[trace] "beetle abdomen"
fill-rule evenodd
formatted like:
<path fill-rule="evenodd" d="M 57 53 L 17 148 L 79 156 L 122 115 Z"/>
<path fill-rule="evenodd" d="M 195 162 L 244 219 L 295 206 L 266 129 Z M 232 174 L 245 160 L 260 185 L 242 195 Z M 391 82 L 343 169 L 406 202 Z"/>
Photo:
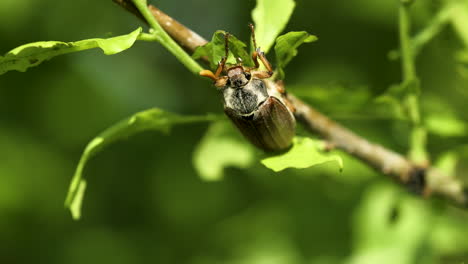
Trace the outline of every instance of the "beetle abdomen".
<path fill-rule="evenodd" d="M 265 102 L 258 106 L 258 108 L 249 115 L 242 115 L 231 108 L 225 106 L 225 112 L 246 138 L 254 145 L 266 151 L 276 151 L 283 150 L 289 147 L 295 134 L 295 121 L 294 117 L 286 106 L 278 99 L 270 95 Z"/>

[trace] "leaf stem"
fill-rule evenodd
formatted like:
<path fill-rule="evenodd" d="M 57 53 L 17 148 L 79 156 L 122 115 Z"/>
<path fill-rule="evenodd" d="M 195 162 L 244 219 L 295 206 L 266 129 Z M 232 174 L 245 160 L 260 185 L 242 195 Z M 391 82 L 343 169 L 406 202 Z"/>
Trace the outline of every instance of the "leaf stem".
<path fill-rule="evenodd" d="M 146 0 L 133 0 L 133 2 L 137 8 L 153 30 L 152 34 L 154 34 L 157 41 L 158 41 L 170 52 L 187 68 L 193 73 L 197 75 L 202 69 L 200 65 L 194 60 L 173 40 L 162 28 L 156 20 L 148 8 Z"/>
<path fill-rule="evenodd" d="M 414 64 L 410 39 L 410 24 L 409 11 L 408 9 L 409 5 L 401 1 L 399 9 L 399 27 L 400 45 L 402 56 L 402 70 L 403 82 L 407 82 L 415 79 L 416 77 Z"/>
<path fill-rule="evenodd" d="M 155 41 L 159 41 L 158 35 L 157 37 L 155 34 L 147 33 L 140 33 L 137 38 L 137 40 L 144 41 L 149 41 L 147 42 Z"/>
<path fill-rule="evenodd" d="M 409 119 L 413 125 L 411 133 L 410 140 L 409 158 L 414 162 L 421 164 L 426 164 L 428 159 L 426 148 L 426 131 L 421 121 L 421 118 L 419 102 L 419 81 L 416 75 L 415 66 L 415 58 L 413 55 L 413 48 L 411 44 L 411 39 L 410 35 L 411 29 L 409 9 L 411 2 L 402 0 L 400 0 L 399 15 L 399 30 L 402 70 L 402 86 L 404 86 L 407 91 L 407 95 L 404 101 L 408 114 Z"/>
<path fill-rule="evenodd" d="M 413 56 L 416 56 L 425 45 L 436 36 L 439 34 L 446 24 L 447 25 L 449 23 L 452 16 L 455 5 L 453 4 L 446 4 L 432 19 L 426 27 L 422 30 L 414 37 L 412 42 Z"/>
<path fill-rule="evenodd" d="M 428 43 L 441 32 L 444 27 L 449 23 L 453 13 L 456 8 L 455 4 L 450 3 L 445 5 L 431 20 L 422 30 L 412 37 L 411 44 L 412 50 L 412 54 L 415 58 L 419 54 L 423 47 Z M 390 51 L 388 55 L 389 59 L 394 60 L 399 59 L 401 55 L 400 50 L 396 49 Z"/>

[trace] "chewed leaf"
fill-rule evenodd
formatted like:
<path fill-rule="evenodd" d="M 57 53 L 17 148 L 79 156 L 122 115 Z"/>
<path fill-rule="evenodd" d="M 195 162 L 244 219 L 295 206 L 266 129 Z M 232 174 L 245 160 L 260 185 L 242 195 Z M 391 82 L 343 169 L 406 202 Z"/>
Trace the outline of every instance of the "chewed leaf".
<path fill-rule="evenodd" d="M 341 171 L 343 167 L 343 160 L 337 155 L 324 152 L 324 145 L 321 141 L 308 138 L 295 137 L 294 139 L 292 148 L 285 153 L 263 159 L 261 162 L 262 164 L 276 172 L 289 168 L 297 168 L 301 169 L 331 161 L 336 161 Z"/>
<path fill-rule="evenodd" d="M 298 52 L 297 49 L 301 44 L 313 42 L 317 40 L 317 37 L 308 33 L 304 31 L 300 31 L 298 32 L 289 32 L 281 36 L 276 39 L 276 43 L 274 48 L 275 50 L 278 68 L 280 74 L 279 78 L 282 79 L 284 78 L 284 69 L 287 64 L 296 56 Z"/>
<path fill-rule="evenodd" d="M 130 48 L 134 43 L 143 29 L 139 28 L 134 31 L 126 35 L 119 36 L 106 39 L 95 38 L 73 42 L 47 41 L 30 43 L 18 47 L 12 50 L 2 57 L 0 57 L 0 75 L 12 70 L 16 70 L 24 73 L 28 68 L 36 66 L 45 61 L 59 55 L 95 48 L 101 48 L 106 55 L 115 54 Z"/>
<path fill-rule="evenodd" d="M 192 56 L 195 60 L 206 56 L 209 61 L 211 69 L 216 69 L 217 65 L 225 55 L 225 31 L 218 30 L 214 33 L 211 41 L 203 46 L 197 48 Z M 234 63 L 236 62 L 235 58 L 241 58 L 245 66 L 253 66 L 253 62 L 249 54 L 246 49 L 246 44 L 239 40 L 234 36 L 230 34 L 229 41 L 229 56 L 228 63 Z"/>
<path fill-rule="evenodd" d="M 94 155 L 108 145 L 119 140 L 124 139 L 134 134 L 144 131 L 153 130 L 167 133 L 173 125 L 180 124 L 212 121 L 219 118 L 213 115 L 199 116 L 181 116 L 163 111 L 155 108 L 140 112 L 110 127 L 97 136 L 88 144 L 83 153 L 78 164 L 71 182 L 65 203 L 65 206 L 70 209 L 74 219 L 79 219 L 81 210 L 81 204 L 83 197 L 86 184 L 82 176 L 85 165 Z"/>
<path fill-rule="evenodd" d="M 292 0 L 257 0 L 257 4 L 255 8 L 252 12 L 252 17 L 255 23 L 256 29 L 256 37 L 257 43 L 266 54 L 273 44 L 276 38 L 283 30 L 288 22 L 295 6 L 295 2 Z"/>
<path fill-rule="evenodd" d="M 246 142 L 227 120 L 223 120 L 212 124 L 196 148 L 193 157 L 194 166 L 202 179 L 209 181 L 218 180 L 222 178 L 223 174 L 223 169 L 227 167 L 231 167 L 248 168 L 254 161 L 254 150 L 252 146 Z"/>

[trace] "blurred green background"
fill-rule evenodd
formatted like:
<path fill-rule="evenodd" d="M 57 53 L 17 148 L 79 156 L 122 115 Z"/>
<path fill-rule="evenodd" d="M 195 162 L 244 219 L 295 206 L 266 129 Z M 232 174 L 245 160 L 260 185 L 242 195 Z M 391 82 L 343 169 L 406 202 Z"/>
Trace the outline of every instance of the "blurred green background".
<path fill-rule="evenodd" d="M 465 263 L 468 259 L 468 213 L 434 199 L 424 201 L 410 195 L 401 187 L 344 154 L 345 170 L 340 174 L 334 165 L 323 165 L 303 170 L 290 169 L 276 174 L 259 164 L 247 169 L 227 168 L 223 181 L 205 182 L 199 178 L 192 164 L 192 153 L 207 128 L 206 124 L 176 127 L 170 135 L 147 132 L 114 144 L 92 159 L 84 174 L 89 181 L 81 220 L 75 223 L 62 205 L 74 169 L 87 142 L 105 128 L 138 111 L 155 107 L 182 114 L 222 113 L 222 104 L 214 88 L 205 80 L 195 77 L 164 49 L 155 43 L 138 43 L 132 48 L 118 55 L 106 56 L 96 50 L 61 56 L 23 73 L 10 72 L 0 77 L 0 263 L 185 263 L 196 264 L 229 263 L 289 264 L 302 263 Z M 374 98 L 401 79 L 399 62 L 388 60 L 387 53 L 398 46 L 397 0 L 306 1 L 298 0 L 295 12 L 286 30 L 305 30 L 319 37 L 319 42 L 301 46 L 299 55 L 286 69 L 288 88 L 318 108 L 364 136 L 402 153 L 407 152 L 409 127 L 406 123 L 392 120 L 380 106 L 374 106 Z M 125 34 L 141 25 L 140 21 L 110 1 L 2 0 L 0 4 L 0 54 L 22 44 L 44 40 L 68 41 Z M 417 61 L 417 70 L 422 82 L 422 106 L 425 117 L 434 120 L 435 132 L 429 135 L 429 151 L 433 161 L 445 156 L 449 162 L 460 159 L 457 175 L 467 175 L 466 102 L 468 95 L 465 67 L 454 55 L 464 48 L 452 28 L 448 27 L 425 48 Z M 245 40 L 249 38 L 248 24 L 255 1 L 177 1 L 161 0 L 151 2 L 208 39 L 216 29 L 226 30 Z M 444 1 L 417 0 L 412 12 L 415 31 L 427 24 Z M 458 127 L 458 133 L 437 133 L 437 129 L 448 125 L 440 115 L 451 117 Z"/>

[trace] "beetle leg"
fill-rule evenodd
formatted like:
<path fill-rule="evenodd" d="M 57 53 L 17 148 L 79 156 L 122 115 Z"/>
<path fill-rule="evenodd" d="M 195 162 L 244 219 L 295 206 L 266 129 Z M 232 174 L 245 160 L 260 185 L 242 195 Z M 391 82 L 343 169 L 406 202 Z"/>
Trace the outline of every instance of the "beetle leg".
<path fill-rule="evenodd" d="M 254 69 L 258 69 L 260 66 L 258 59 L 260 59 L 267 70 L 268 71 L 259 72 L 261 71 L 255 71 L 256 77 L 262 79 L 271 77 L 273 73 L 273 69 L 271 65 L 267 59 L 264 53 L 258 48 L 257 47 L 255 36 L 255 32 L 253 24 L 249 24 L 249 26 L 251 30 L 251 34 L 254 50 L 252 54 L 252 59 L 255 65 L 251 70 Z"/>
<path fill-rule="evenodd" d="M 226 86 L 228 79 L 228 77 L 226 76 L 225 76 L 218 78 L 215 82 L 215 87 L 220 88 L 222 88 Z"/>
<path fill-rule="evenodd" d="M 214 74 L 211 70 L 204 70 L 200 71 L 199 75 L 204 76 L 202 77 L 207 77 L 213 80 L 213 81 L 217 81 L 224 68 L 226 60 L 227 60 L 226 57 L 223 57 L 221 61 L 218 64 L 218 66 Z"/>
<path fill-rule="evenodd" d="M 255 65 L 252 69 L 258 69 L 260 66 L 258 60 L 258 55 L 257 51 L 254 51 L 252 54 L 252 59 Z"/>
<path fill-rule="evenodd" d="M 283 102 L 288 109 L 293 113 L 297 112 L 295 107 L 288 99 L 286 95 L 286 91 L 284 87 L 284 84 L 282 80 L 278 80 L 280 81 L 276 81 L 274 87 L 278 93 L 279 92 L 282 96 Z"/>
<path fill-rule="evenodd" d="M 272 74 L 273 73 L 273 69 L 271 64 L 270 63 L 267 59 L 263 51 L 262 53 L 259 48 L 258 50 L 258 56 L 268 71 L 269 72 Z"/>
<path fill-rule="evenodd" d="M 255 38 L 255 33 L 254 26 L 251 22 L 249 25 L 249 26 L 251 30 L 251 36 L 254 50 L 252 54 L 252 59 L 255 65 L 256 66 L 251 69 L 258 69 L 260 66 L 258 60 L 259 49 L 257 49 L 256 39 Z"/>
<path fill-rule="evenodd" d="M 250 71 L 250 72 L 252 76 L 257 78 L 260 79 L 264 79 L 268 78 L 272 76 L 272 72 L 264 71 Z"/>
<path fill-rule="evenodd" d="M 203 70 L 199 72 L 199 75 L 205 77 L 207 77 L 213 80 L 214 81 L 218 80 L 217 79 L 217 78 L 213 72 L 209 70 Z"/>
<path fill-rule="evenodd" d="M 227 56 L 223 57 L 221 61 L 218 63 L 218 67 L 214 75 L 215 75 L 216 78 L 218 78 L 224 69 L 226 61 L 227 61 L 227 57 L 225 57 Z"/>
<path fill-rule="evenodd" d="M 275 87 L 278 92 L 283 95 L 286 93 L 284 86 L 284 82 L 281 80 L 277 80 L 275 83 Z"/>
<path fill-rule="evenodd" d="M 249 26 L 251 30 L 251 35 L 254 48 L 254 50 L 257 50 L 256 40 L 255 37 L 255 33 L 254 26 L 251 22 L 249 25 Z"/>
<path fill-rule="evenodd" d="M 266 67 L 267 71 L 253 71 L 251 72 L 252 76 L 257 77 L 255 78 L 263 79 L 271 77 L 273 74 L 273 70 L 271 65 L 266 58 L 263 52 L 261 52 L 258 48 L 257 51 L 253 53 L 252 57 L 254 61 L 255 65 L 255 68 L 253 69 L 258 69 L 259 65 L 259 63 L 257 59 L 258 56 L 264 65 Z"/>

